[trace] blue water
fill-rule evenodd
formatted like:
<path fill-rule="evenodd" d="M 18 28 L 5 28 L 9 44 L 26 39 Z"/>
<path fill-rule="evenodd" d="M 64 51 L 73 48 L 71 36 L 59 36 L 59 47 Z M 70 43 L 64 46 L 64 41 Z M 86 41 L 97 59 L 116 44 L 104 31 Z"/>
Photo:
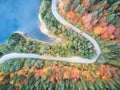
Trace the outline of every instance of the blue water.
<path fill-rule="evenodd" d="M 38 18 L 39 8 L 41 1 L 42 0 L 0 0 L 0 43 L 4 43 L 10 36 L 10 35 L 16 31 L 20 31 L 24 33 L 25 34 L 27 34 L 27 36 L 32 38 L 35 39 L 45 41 L 50 41 L 50 38 L 40 32 L 39 27 L 39 23 L 40 23 Z"/>

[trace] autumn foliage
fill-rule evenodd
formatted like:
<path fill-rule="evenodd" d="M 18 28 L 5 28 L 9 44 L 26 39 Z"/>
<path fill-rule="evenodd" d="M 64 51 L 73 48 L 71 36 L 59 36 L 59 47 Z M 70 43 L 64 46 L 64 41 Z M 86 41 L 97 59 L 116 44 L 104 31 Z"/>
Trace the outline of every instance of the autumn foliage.
<path fill-rule="evenodd" d="M 87 82 L 91 82 L 94 83 L 98 77 L 99 78 L 100 78 L 107 82 L 109 79 L 115 76 L 117 76 L 118 72 L 117 73 L 118 68 L 114 67 L 110 67 L 109 65 L 105 65 L 101 64 L 99 65 L 100 69 L 98 70 L 92 71 L 86 70 L 88 71 L 83 71 L 73 67 L 63 66 L 50 66 L 39 69 L 33 68 L 24 68 L 15 72 L 7 73 L 1 73 L 0 76 L 0 86 L 1 84 L 3 85 L 7 83 L 7 81 L 11 80 L 10 81 L 10 84 L 13 85 L 15 85 L 15 87 L 19 87 L 23 84 L 27 83 L 28 81 L 29 75 L 32 73 L 34 73 L 33 76 L 35 78 L 39 76 L 39 77 L 43 78 L 47 75 L 51 74 L 50 77 L 50 82 L 55 83 L 57 83 L 62 79 L 66 80 L 71 79 L 69 80 L 74 79 L 76 80 L 76 82 L 80 80 L 80 76 L 81 76 L 85 77 Z M 16 82 L 13 80 L 11 79 L 17 76 L 20 77 L 20 76 L 24 76 L 24 77 L 23 81 L 20 81 Z M 90 78 L 91 76 L 90 72 L 91 74 L 91 72 L 96 75 L 96 78 Z M 109 73 L 111 69 L 113 69 L 114 73 L 109 74 L 108 71 Z M 91 68 L 95 69 L 96 67 L 96 65 L 95 64 L 91 65 L 94 66 Z M 89 67 L 87 65 L 83 65 L 84 69 L 85 68 Z M 8 78 L 5 78 L 4 80 L 4 75 L 8 75 Z M 50 73 L 51 69 L 53 71 Z"/>
<path fill-rule="evenodd" d="M 79 6 L 79 3 L 77 8 L 74 7 L 74 5 L 76 3 L 71 3 L 69 12 L 65 12 L 64 9 L 66 6 L 67 2 L 70 2 L 70 0 L 63 0 L 59 3 L 59 7 L 58 7 L 60 11 L 60 14 L 66 18 L 67 20 L 71 20 L 73 21 L 72 24 L 75 25 L 80 22 L 82 22 L 82 24 L 84 27 L 84 29 L 88 30 L 92 30 L 94 33 L 94 35 L 99 36 L 104 40 L 106 41 L 107 40 L 115 40 L 117 35 L 118 35 L 119 32 L 114 24 L 110 23 L 106 21 L 106 18 L 109 13 L 107 10 L 108 9 L 110 5 L 107 3 L 104 5 L 103 10 L 101 13 L 101 14 L 100 18 L 97 14 L 96 16 L 96 12 L 94 12 L 95 8 L 97 10 L 101 4 L 102 7 L 103 1 L 101 1 L 96 4 L 91 6 L 88 13 L 87 9 L 89 5 L 90 1 L 91 0 L 84 0 L 80 3 L 83 8 L 84 6 L 85 12 L 81 15 L 80 13 L 76 12 L 76 8 L 77 10 Z M 120 6 L 119 6 L 115 9 L 119 11 L 120 10 Z M 94 15 L 95 13 L 95 17 Z"/>

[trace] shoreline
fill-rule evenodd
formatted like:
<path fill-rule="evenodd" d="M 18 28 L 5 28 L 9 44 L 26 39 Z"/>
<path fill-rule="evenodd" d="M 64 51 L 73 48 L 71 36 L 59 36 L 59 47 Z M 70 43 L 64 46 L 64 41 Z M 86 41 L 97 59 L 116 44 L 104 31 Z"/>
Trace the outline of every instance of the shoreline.
<path fill-rule="evenodd" d="M 16 33 L 20 34 L 26 39 L 34 40 L 34 41 L 47 43 L 51 43 L 52 42 L 43 41 L 35 39 L 33 39 L 25 35 L 23 32 L 19 31 L 16 31 L 12 34 Z"/>
<path fill-rule="evenodd" d="M 40 23 L 39 27 L 41 32 L 46 35 L 50 37 L 51 38 L 55 38 L 53 36 L 49 34 L 49 30 L 47 28 L 45 24 L 42 20 L 40 13 L 39 14 L 39 19 Z"/>
<path fill-rule="evenodd" d="M 50 35 L 50 32 L 47 28 L 41 17 L 40 12 L 39 14 L 39 19 L 40 23 L 39 27 L 41 32 L 49 37 L 53 40 L 55 40 L 52 42 L 62 42 L 62 39 L 57 37 L 53 35 Z"/>
<path fill-rule="evenodd" d="M 52 41 L 43 41 L 35 39 L 32 38 L 25 35 L 25 33 L 23 33 L 23 32 L 18 30 L 13 32 L 13 34 L 16 33 L 20 34 L 25 38 L 27 38 L 31 40 L 34 40 L 38 42 L 51 43 L 57 42 L 61 42 L 63 40 L 60 38 L 56 38 L 55 36 L 51 35 L 50 35 L 49 31 L 46 26 L 44 22 L 43 22 L 41 18 L 40 13 L 39 14 L 39 19 L 40 23 L 39 27 L 40 31 L 41 32 L 49 37 Z M 1 44 L 0 45 L 5 44 L 3 43 Z"/>

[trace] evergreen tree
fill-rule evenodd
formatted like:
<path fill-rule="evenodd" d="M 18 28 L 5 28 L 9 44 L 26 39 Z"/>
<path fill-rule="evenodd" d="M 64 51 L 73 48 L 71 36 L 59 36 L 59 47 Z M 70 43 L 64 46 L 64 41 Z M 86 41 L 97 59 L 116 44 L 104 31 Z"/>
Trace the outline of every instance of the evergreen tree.
<path fill-rule="evenodd" d="M 65 10 L 67 12 L 69 12 L 70 8 L 71 2 L 68 1 L 66 5 Z"/>

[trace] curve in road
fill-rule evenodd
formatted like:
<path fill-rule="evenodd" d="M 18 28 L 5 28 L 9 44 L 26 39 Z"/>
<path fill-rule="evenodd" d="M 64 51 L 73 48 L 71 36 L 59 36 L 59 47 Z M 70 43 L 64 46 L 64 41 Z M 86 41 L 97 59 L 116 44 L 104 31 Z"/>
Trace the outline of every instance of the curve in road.
<path fill-rule="evenodd" d="M 80 34 L 87 39 L 93 44 L 96 49 L 96 56 L 91 59 L 92 60 L 88 59 L 86 62 L 86 59 L 81 59 L 81 61 L 85 61 L 86 64 L 87 62 L 90 63 L 95 62 L 98 58 L 101 53 L 101 52 L 100 48 L 98 44 L 92 37 L 85 33 L 81 30 L 72 25 L 65 20 L 63 20 L 65 19 L 61 17 L 59 13 L 58 13 L 56 8 L 57 6 L 56 7 L 57 3 L 57 0 L 52 0 L 52 12 L 57 20 L 64 25 L 70 28 L 70 29 L 75 31 L 76 32 Z"/>

